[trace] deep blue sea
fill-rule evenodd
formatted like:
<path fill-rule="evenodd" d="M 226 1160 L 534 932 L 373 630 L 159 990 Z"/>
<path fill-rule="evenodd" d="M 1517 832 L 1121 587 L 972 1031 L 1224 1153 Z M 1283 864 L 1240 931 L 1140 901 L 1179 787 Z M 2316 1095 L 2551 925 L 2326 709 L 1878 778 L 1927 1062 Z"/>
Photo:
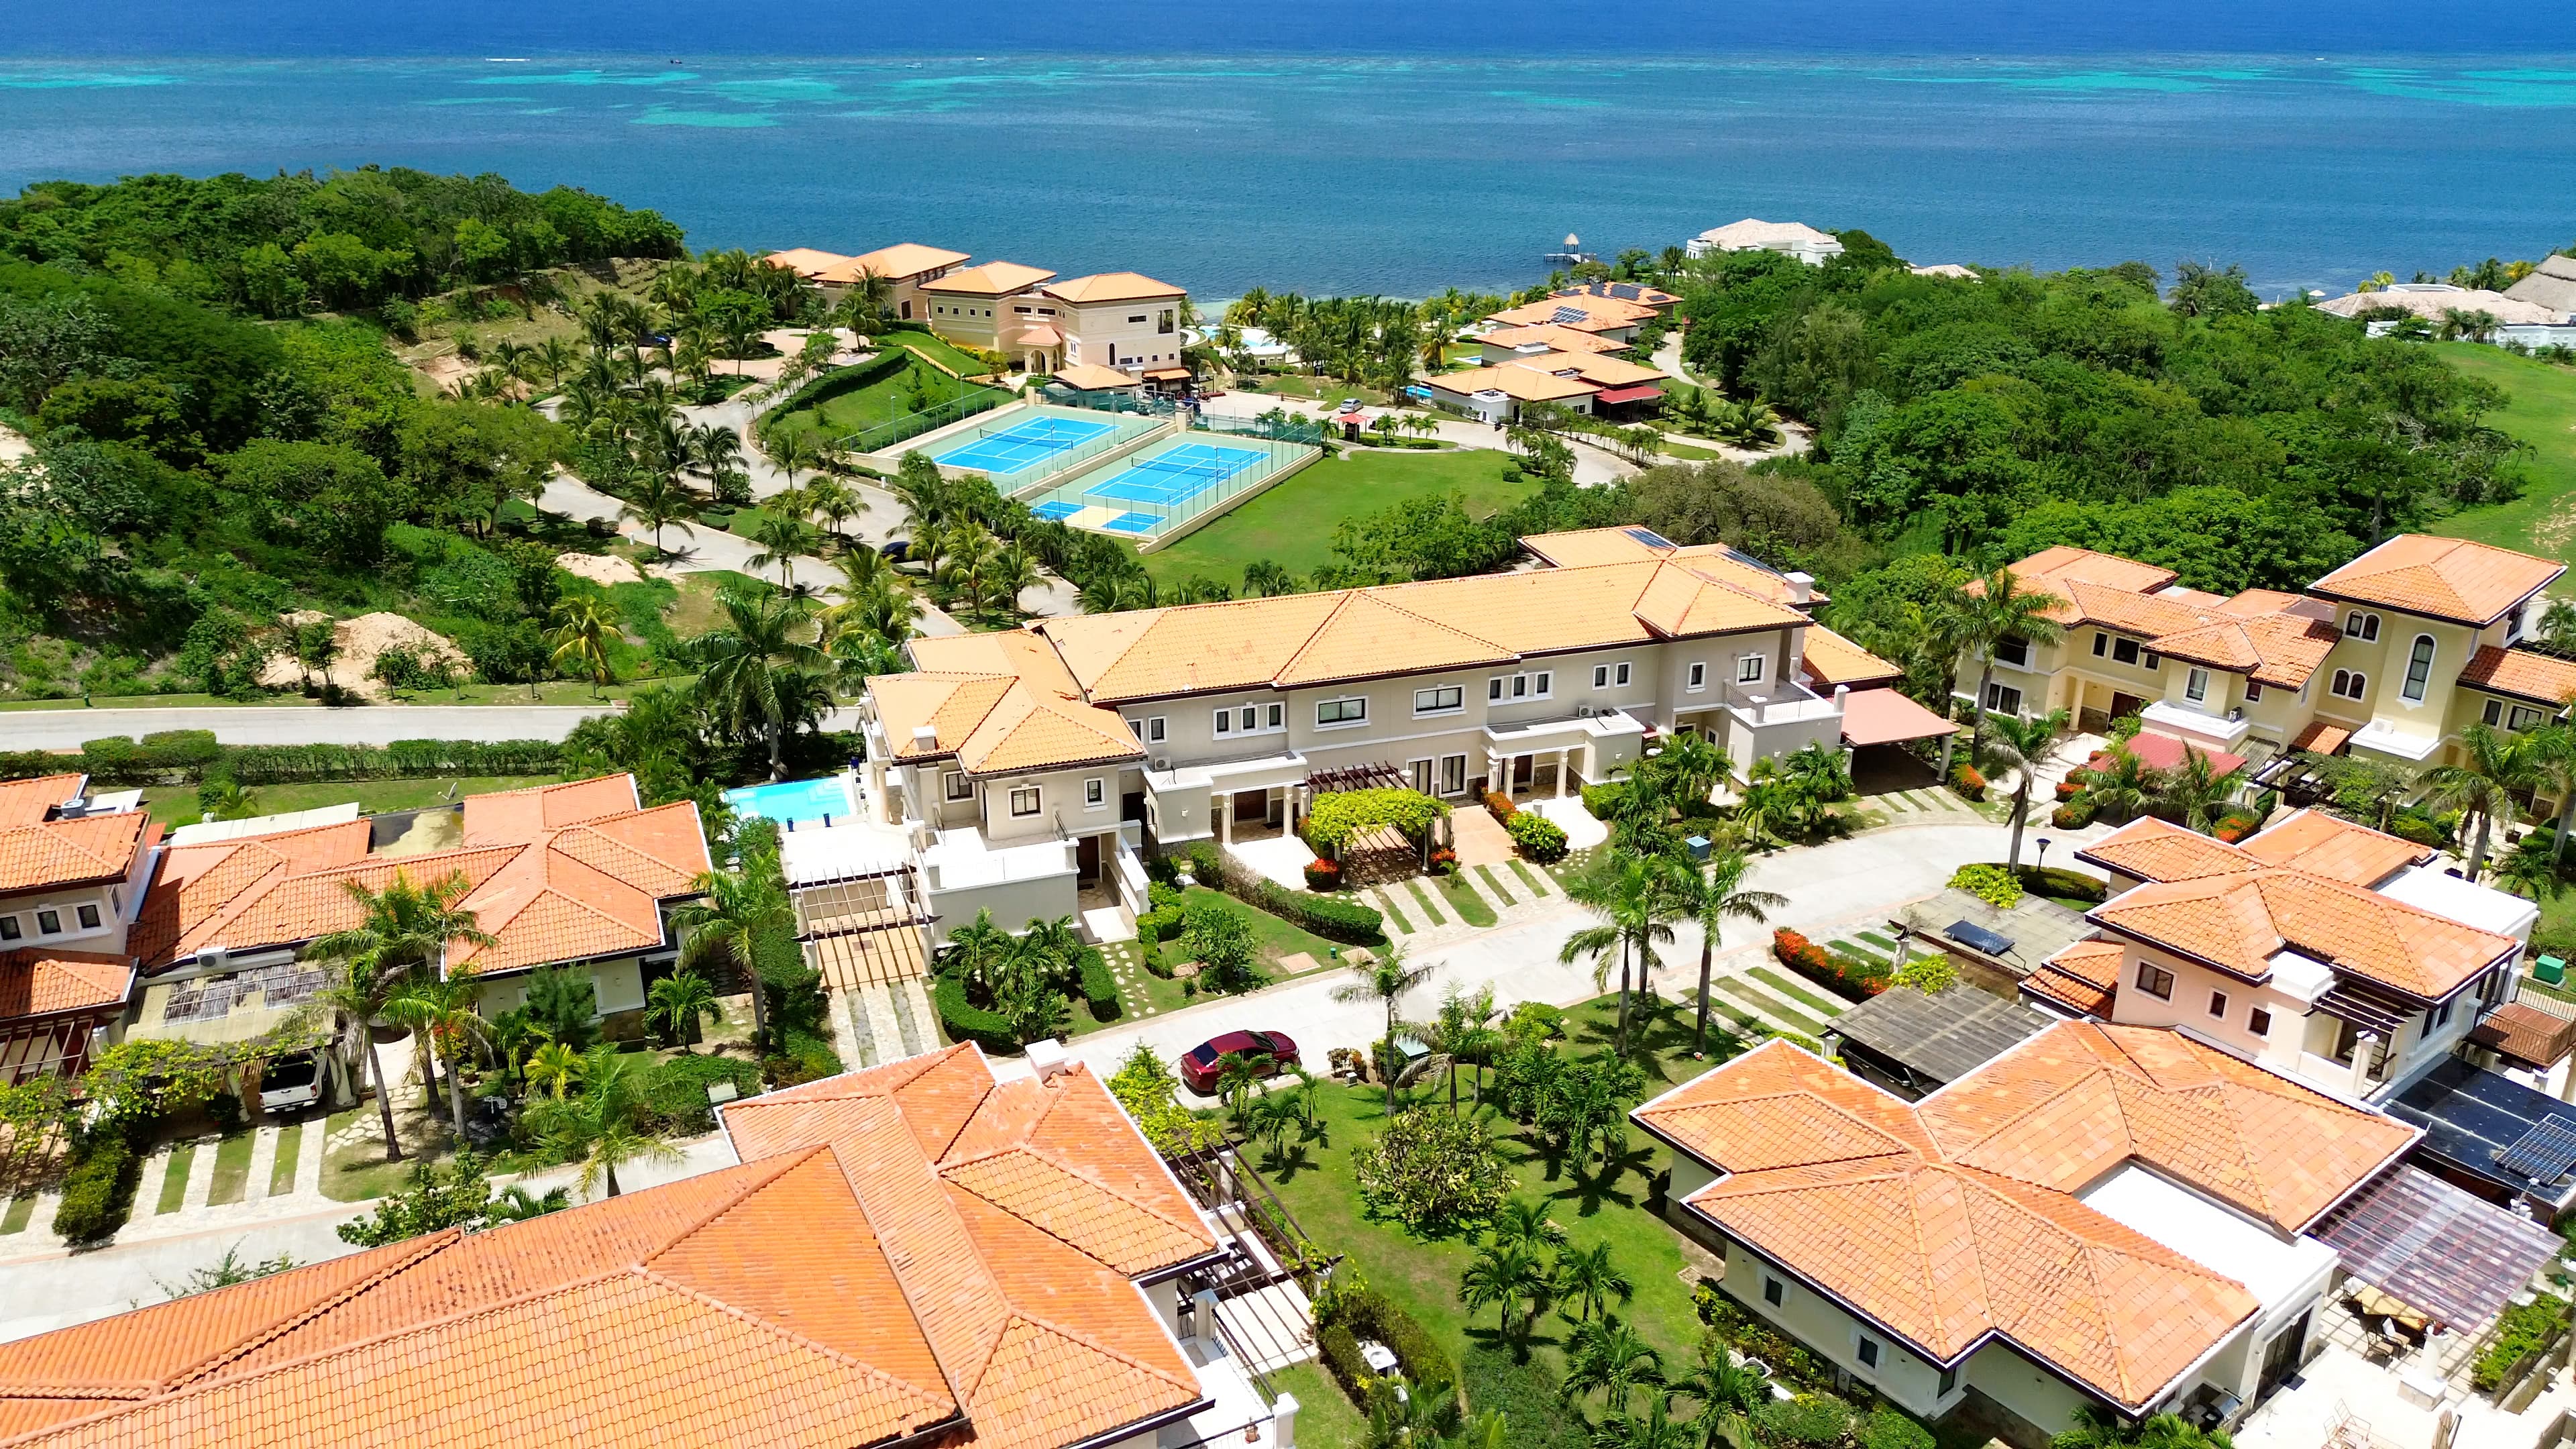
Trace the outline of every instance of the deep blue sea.
<path fill-rule="evenodd" d="M 1526 282 L 1569 230 L 1599 252 L 1660 247 L 1746 214 L 1870 230 L 1913 260 L 2061 266 L 2119 261 L 2240 263 L 2265 295 L 2561 247 L 2576 239 L 2576 17 L 2558 5 L 2498 13 L 2392 0 L 1936 5 L 1923 0 L 1539 5 L 1532 0 L 1077 0 L 746 7 L 649 1 L 108 0 L 17 9 L 0 35 L 0 193 L 38 179 L 399 164 L 581 186 L 673 216 L 698 246 L 868 248 L 905 238 L 1076 272 L 1133 266 L 1220 298 L 1253 286 L 1402 295 Z"/>

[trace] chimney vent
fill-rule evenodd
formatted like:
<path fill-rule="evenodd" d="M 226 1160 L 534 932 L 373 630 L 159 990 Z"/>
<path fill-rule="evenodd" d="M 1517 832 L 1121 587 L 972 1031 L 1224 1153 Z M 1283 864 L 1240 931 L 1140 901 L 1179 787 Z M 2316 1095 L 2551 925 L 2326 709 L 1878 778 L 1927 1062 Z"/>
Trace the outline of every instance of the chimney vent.
<path fill-rule="evenodd" d="M 938 746 L 938 732 L 935 724 L 925 723 L 915 727 L 912 733 L 913 744 L 917 750 L 924 751 L 935 750 Z"/>
<path fill-rule="evenodd" d="M 1789 586 L 1790 600 L 1793 604 L 1803 605 L 1812 601 L 1814 579 L 1812 575 L 1803 571 L 1792 571 L 1783 576 Z"/>

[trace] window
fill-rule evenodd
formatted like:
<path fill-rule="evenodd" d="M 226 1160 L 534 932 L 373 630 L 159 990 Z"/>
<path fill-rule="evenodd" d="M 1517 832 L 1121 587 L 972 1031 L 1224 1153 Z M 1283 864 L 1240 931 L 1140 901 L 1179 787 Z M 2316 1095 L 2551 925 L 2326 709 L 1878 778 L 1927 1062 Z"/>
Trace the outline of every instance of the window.
<path fill-rule="evenodd" d="M 1274 703 L 1265 707 L 1265 728 L 1272 730 L 1284 730 L 1284 705 Z"/>
<path fill-rule="evenodd" d="M 1986 699 L 1986 707 L 1989 712 L 2016 716 L 2020 715 L 2023 697 L 2020 689 L 1989 681 Z"/>
<path fill-rule="evenodd" d="M 1489 680 L 1488 691 L 1488 702 L 1498 702 L 1504 698 L 1505 681 L 1500 677 L 1496 677 Z"/>
<path fill-rule="evenodd" d="M 76 908 L 77 919 L 81 928 L 87 930 L 94 930 L 100 926 L 101 918 L 99 908 L 93 904 L 84 904 Z M 2442 1011 L 2447 1015 L 2448 1008 L 2446 1004 Z"/>
<path fill-rule="evenodd" d="M 2226 993 L 2219 991 L 2212 991 L 2209 998 L 2208 1013 L 2212 1018 L 2225 1019 L 2229 1003 Z"/>
<path fill-rule="evenodd" d="M 1264 732 L 1262 706 L 1245 705 L 1217 710 L 1215 714 L 1215 733 L 1220 736 L 1232 734 Z M 1269 706 L 1270 716 L 1269 730 L 1279 728 L 1279 706 Z"/>
<path fill-rule="evenodd" d="M 2518 608 L 2506 618 L 2505 642 L 2509 645 L 2519 639 L 2523 631 L 2524 623 L 2524 610 Z"/>
<path fill-rule="evenodd" d="M 2380 631 L 2380 619 L 2377 615 L 2357 611 L 2347 615 L 2343 625 L 2346 637 L 2364 641 L 2377 641 Z"/>
<path fill-rule="evenodd" d="M 1041 810 L 1040 790 L 1034 786 L 1013 788 L 1009 794 L 1009 805 L 1011 816 L 1016 817 L 1036 816 Z"/>
<path fill-rule="evenodd" d="M 1780 1280 L 1766 1275 L 1763 1281 L 1763 1298 L 1766 1304 L 1775 1307 L 1783 1306 L 1785 1298 L 1785 1286 Z"/>
<path fill-rule="evenodd" d="M 1467 755 L 1455 754 L 1443 758 L 1440 763 L 1440 793 L 1445 796 L 1452 796 L 1464 793 L 1466 786 Z"/>
<path fill-rule="evenodd" d="M 1427 758 L 1409 762 L 1407 766 L 1407 777 L 1410 787 L 1418 792 L 1427 794 L 1431 792 L 1433 761 Z"/>
<path fill-rule="evenodd" d="M 2444 1001 L 2427 1013 L 2423 1035 L 2429 1036 L 2433 1033 L 2447 1026 L 2451 1019 L 2454 1005 L 2454 1001 Z"/>
<path fill-rule="evenodd" d="M 1515 699 L 1526 698 L 1529 692 L 1530 678 L 1527 674 L 1512 676 L 1510 695 Z"/>
<path fill-rule="evenodd" d="M 0 915 L 0 940 L 17 940 L 22 938 L 23 932 L 19 916 L 14 915 Z"/>
<path fill-rule="evenodd" d="M 1135 314 L 1127 317 L 1127 322 L 1131 324 L 1140 324 L 1146 322 L 1147 318 L 1146 314 Z"/>
<path fill-rule="evenodd" d="M 1232 733 L 1233 710 L 1229 708 L 1217 710 L 1214 715 L 1214 732 L 1221 737 Z"/>
<path fill-rule="evenodd" d="M 1363 723 L 1367 716 L 1367 701 L 1365 697 L 1348 698 L 1322 701 L 1317 705 L 1317 723 L 1320 728 Z"/>
<path fill-rule="evenodd" d="M 2244 689 L 2244 699 L 2249 704 L 2259 702 L 2263 696 L 2263 686 L 2249 679 Z"/>
<path fill-rule="evenodd" d="M 2030 660 L 2030 641 L 2018 636 L 2007 636 L 1997 641 L 1994 652 L 1996 662 L 2019 668 L 2028 668 Z"/>
<path fill-rule="evenodd" d="M 2367 678 L 2362 672 L 2339 669 L 2334 672 L 2330 687 L 2330 694 L 2345 699 L 2360 700 L 2367 691 Z"/>
<path fill-rule="evenodd" d="M 2097 631 L 2093 634 L 2092 647 L 2092 652 L 2095 657 L 2103 657 L 2107 654 L 2108 648 L 2109 636 L 2103 632 Z"/>
<path fill-rule="evenodd" d="M 1864 1335 L 1857 1338 L 1856 1347 L 1856 1356 L 1859 1363 L 1863 1368 L 1875 1370 L 1880 1366 L 1880 1344 L 1875 1340 Z"/>
<path fill-rule="evenodd" d="M 2151 649 L 2143 652 L 2142 661 L 2143 668 L 2151 672 L 2160 672 L 2161 656 Z"/>
<path fill-rule="evenodd" d="M 2257 1007 L 2250 1010 L 2247 1022 L 2247 1030 L 2258 1037 L 2268 1037 L 2272 1021 L 2271 1014 L 2267 1008 Z"/>
<path fill-rule="evenodd" d="M 1084 791 L 1085 806 L 1088 811 L 1104 808 L 1106 803 L 1105 780 L 1100 777 L 1093 777 L 1085 780 Z"/>
<path fill-rule="evenodd" d="M 2137 975 L 2137 986 L 2148 994 L 2161 1000 L 2171 1000 L 2175 979 L 2173 974 L 2150 963 L 2141 962 Z"/>
<path fill-rule="evenodd" d="M 1767 657 L 1760 654 L 1749 654 L 1738 657 L 1737 666 L 1737 682 L 1741 684 L 1759 683 L 1764 679 L 1767 671 Z"/>
<path fill-rule="evenodd" d="M 2435 653 L 2435 642 L 2430 635 L 2419 635 L 2413 643 L 2407 670 L 2401 690 L 2401 698 L 2410 703 L 2422 701 L 2426 693 Z"/>
<path fill-rule="evenodd" d="M 1619 686 L 1627 686 L 1631 680 L 1631 664 L 1622 661 L 1615 666 L 1614 682 Z"/>
<path fill-rule="evenodd" d="M 2141 650 L 2137 641 L 2125 638 L 2116 640 L 2112 650 L 2112 656 L 2115 662 L 2134 666 L 2139 663 Z"/>
<path fill-rule="evenodd" d="M 2510 712 L 2507 723 L 2510 730 L 2523 731 L 2538 727 L 2547 718 L 2544 710 L 2528 706 L 2516 706 Z"/>
<path fill-rule="evenodd" d="M 950 771 L 944 777 L 944 796 L 949 801 L 963 801 L 972 798 L 973 788 L 971 779 L 962 771 Z"/>
<path fill-rule="evenodd" d="M 1455 685 L 1425 690 L 1416 690 L 1414 697 L 1414 710 L 1417 715 L 1424 715 L 1454 712 L 1463 708 L 1463 690 Z"/>
<path fill-rule="evenodd" d="M 1693 663 L 1688 667 L 1686 689 L 1695 692 L 1704 690 L 1706 681 L 1706 665 L 1702 663 Z"/>
<path fill-rule="evenodd" d="M 2187 699 L 2194 702 L 2204 702 L 2207 696 L 2209 677 L 2207 669 L 2193 667 L 2187 674 L 2185 693 Z"/>
<path fill-rule="evenodd" d="M 2503 718 L 2503 706 L 2501 701 L 2490 698 L 2484 703 L 2481 722 L 2490 727 L 2500 726 Z"/>
<path fill-rule="evenodd" d="M 1147 720 L 1146 738 L 1151 742 L 1163 742 L 1166 738 L 1166 717 L 1152 717 Z"/>
<path fill-rule="evenodd" d="M 55 910 L 47 909 L 37 911 L 36 916 L 39 933 L 48 935 L 60 933 L 62 929 L 59 912 Z"/>
<path fill-rule="evenodd" d="M 1535 698 L 1548 698 L 1552 696 L 1552 671 L 1542 671 L 1535 675 L 1532 693 Z"/>
<path fill-rule="evenodd" d="M 1610 673 L 1608 666 L 1595 666 L 1592 673 L 1592 687 L 1598 689 L 1607 687 Z"/>
<path fill-rule="evenodd" d="M 1156 326 L 1158 334 L 1173 334 L 1176 330 L 1176 309 L 1162 309 L 1158 312 Z"/>

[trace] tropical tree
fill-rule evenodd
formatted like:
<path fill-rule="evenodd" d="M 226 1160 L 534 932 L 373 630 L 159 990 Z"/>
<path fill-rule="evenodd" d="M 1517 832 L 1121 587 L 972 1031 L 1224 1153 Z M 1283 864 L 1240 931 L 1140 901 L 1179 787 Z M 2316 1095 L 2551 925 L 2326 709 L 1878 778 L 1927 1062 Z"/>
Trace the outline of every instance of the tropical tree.
<path fill-rule="evenodd" d="M 698 1035 L 701 1021 L 723 1022 L 723 1012 L 707 979 L 697 972 L 683 970 L 655 982 L 647 992 L 647 1022 L 657 1022 L 675 1040 L 684 1054 L 691 1054 L 691 1040 Z"/>
<path fill-rule="evenodd" d="M 819 476 L 807 484 L 804 493 L 808 512 L 821 516 L 828 522 L 835 537 L 846 549 L 851 543 L 842 529 L 847 520 L 867 513 L 868 505 L 864 497 L 848 484 L 835 477 Z"/>
<path fill-rule="evenodd" d="M 1573 1330 L 1567 1351 L 1567 1367 L 1560 1392 L 1571 1403 L 1592 1392 L 1602 1393 L 1606 1409 L 1615 1414 L 1625 1414 L 1630 1398 L 1639 1390 L 1656 1390 L 1664 1384 L 1661 1354 L 1618 1317 L 1608 1313 L 1581 1323 Z"/>
<path fill-rule="evenodd" d="M 1597 1313 L 1606 1313 L 1612 1299 L 1624 1305 L 1635 1293 L 1635 1281 L 1612 1261 L 1610 1244 L 1606 1240 L 1585 1249 L 1568 1249 L 1558 1252 L 1552 1276 L 1558 1300 L 1575 1307 L 1577 1320 L 1588 1320 Z"/>
<path fill-rule="evenodd" d="M 755 861 L 738 870 L 702 872 L 691 884 L 697 897 L 674 909 L 671 922 L 683 941 L 681 961 L 691 966 L 718 960 L 738 971 L 750 990 L 754 1042 L 767 1046 L 764 993 L 757 960 L 758 942 L 768 938 L 792 939 L 796 925 L 794 907 L 778 879 Z"/>
<path fill-rule="evenodd" d="M 1465 1065 L 1477 1073 L 1476 1084 L 1481 1090 L 1481 1070 L 1502 1043 L 1493 1024 L 1498 1014 L 1490 984 L 1470 995 L 1454 984 L 1444 994 L 1439 1012 L 1431 1020 L 1415 1024 L 1414 1033 L 1435 1052 L 1451 1060 L 1448 1082 L 1449 1105 L 1453 1114 L 1457 1111 L 1456 1066 Z"/>
<path fill-rule="evenodd" d="M 745 561 L 754 570 L 778 567 L 781 587 L 788 585 L 795 559 L 817 552 L 819 535 L 812 525 L 792 509 L 778 506 L 778 500 L 773 499 L 773 508 L 764 511 L 751 533 L 752 539 L 763 547 Z"/>
<path fill-rule="evenodd" d="M 1694 1040 L 1694 1057 L 1704 1054 L 1709 1019 L 1714 950 L 1727 920 L 1738 920 L 1758 925 L 1766 923 L 1771 911 L 1783 909 L 1790 903 L 1785 895 L 1744 886 L 1750 860 L 1741 852 L 1731 850 L 1715 854 L 1703 870 L 1686 873 L 1688 914 L 1697 921 L 1703 934 Z"/>
<path fill-rule="evenodd" d="M 1553 1220 L 1546 1202 L 1514 1197 L 1507 1200 L 1497 1214 L 1489 1231 L 1492 1244 L 1497 1247 L 1521 1246 L 1533 1252 L 1563 1247 L 1568 1240 L 1565 1230 Z"/>
<path fill-rule="evenodd" d="M 585 1196 L 604 1179 L 607 1197 L 620 1195 L 619 1168 L 640 1161 L 679 1161 L 679 1151 L 643 1125 L 643 1076 L 638 1057 L 623 1054 L 614 1044 L 602 1044 L 585 1055 L 580 1096 L 538 1103 L 537 1128 L 546 1145 L 561 1158 L 581 1163 L 579 1186 Z"/>
<path fill-rule="evenodd" d="M 2576 824 L 2576 725 L 2553 723 L 2528 731 L 2523 737 L 2526 749 L 2545 790 L 2558 799 L 2558 816 L 2548 856 L 2553 868 L 2563 859 L 2568 833 Z"/>
<path fill-rule="evenodd" d="M 556 1041 L 545 1041 L 531 1053 L 524 1068 L 524 1074 L 532 1087 L 549 1091 L 554 1099 L 561 1100 L 580 1082 L 584 1059 L 582 1053 L 568 1044 Z"/>
<path fill-rule="evenodd" d="M 1997 649 L 2006 638 L 2024 639 L 2033 647 L 2054 643 L 2063 633 L 2062 625 L 2051 615 L 2064 601 L 2043 589 L 2025 588 L 2009 567 L 1998 567 L 1983 577 L 1964 584 L 1946 600 L 1942 612 L 1947 616 L 1941 632 L 1964 652 L 1972 652 L 1981 664 L 1973 705 L 1972 736 L 1982 734 Z"/>
<path fill-rule="evenodd" d="M 2128 748 L 2126 741 L 2113 741 L 2104 753 L 2104 763 L 2082 770 L 2082 788 L 2095 813 L 2116 820 L 2128 820 L 2146 811 L 2152 803 L 2152 775 L 2142 760 Z"/>
<path fill-rule="evenodd" d="M 1385 1021 L 1383 1061 L 1386 1067 L 1386 1105 L 1390 1117 L 1394 1110 L 1394 1072 L 1399 1004 L 1404 997 L 1425 983 L 1437 968 L 1430 965 L 1415 966 L 1407 960 L 1403 948 L 1391 942 L 1366 965 L 1359 968 L 1357 978 L 1333 990 L 1334 1000 L 1345 1002 L 1371 1001 L 1382 1005 Z"/>
<path fill-rule="evenodd" d="M 729 588 L 716 595 L 723 618 L 715 628 L 684 646 L 687 659 L 701 670 L 696 690 L 727 727 L 765 742 L 773 781 L 783 777 L 786 736 L 817 716 L 827 701 L 821 684 L 828 663 L 821 649 L 805 636 L 810 605 L 780 596 L 757 597 Z"/>
<path fill-rule="evenodd" d="M 204 819 L 214 821 L 245 819 L 257 815 L 259 808 L 253 791 L 231 777 L 208 780 L 198 791 L 201 813 Z"/>
<path fill-rule="evenodd" d="M 2008 771 L 2018 776 L 2011 804 L 2011 823 L 2008 850 L 2008 868 L 2017 872 L 2021 845 L 2033 785 L 2038 772 L 2053 763 L 2068 739 L 2071 722 L 2068 711 L 2060 708 L 2045 715 L 2016 718 L 1997 715 L 1983 720 L 1976 741 L 1977 758 L 1990 779 Z"/>
<path fill-rule="evenodd" d="M 674 473 L 653 469 L 645 472 L 634 484 L 628 496 L 620 505 L 618 517 L 621 521 L 631 520 L 651 528 L 656 549 L 667 554 L 662 535 L 669 523 L 689 516 L 694 502 Z"/>
<path fill-rule="evenodd" d="M 2170 770 L 2150 771 L 2148 791 L 2155 811 L 2197 832 L 2211 833 L 2246 776 L 2243 765 L 2222 773 L 2216 770 L 2207 751 L 2186 746 L 2182 762 Z"/>
<path fill-rule="evenodd" d="M 1560 950 L 1560 960 L 1569 965 L 1586 956 L 1594 959 L 1594 989 L 1605 990 L 1613 956 L 1617 962 L 1620 997 L 1615 1036 L 1617 1052 L 1624 1057 L 1627 1046 L 1632 968 L 1639 984 L 1649 983 L 1660 958 L 1655 948 L 1674 939 L 1673 922 L 1685 913 L 1689 889 L 1682 872 L 1669 858 L 1606 850 L 1595 856 L 1591 865 L 1567 884 L 1567 898 L 1593 912 L 1598 922 L 1571 933 Z"/>
<path fill-rule="evenodd" d="M 1713 1343 L 1703 1350 L 1702 1362 L 1688 1374 L 1668 1384 L 1671 1395 L 1691 1399 L 1701 1406 L 1691 1425 L 1702 1449 L 1746 1449 L 1751 1441 L 1750 1416 L 1755 1409 L 1772 1400 L 1767 1382 L 1758 1374 L 1738 1363 L 1725 1345 Z"/>
<path fill-rule="evenodd" d="M 1673 796 L 1685 805 L 1706 804 L 1718 786 L 1731 776 L 1733 765 L 1727 753 L 1705 732 L 1693 730 L 1668 736 L 1660 753 L 1652 762 L 1652 772 L 1671 783 Z"/>
<path fill-rule="evenodd" d="M 377 1097 L 389 1161 L 401 1158 L 381 1061 L 368 1028 L 413 973 L 442 973 L 450 949 L 461 944 L 488 948 L 495 938 L 478 926 L 474 912 L 457 905 L 472 887 L 462 871 L 420 886 L 399 869 L 381 891 L 369 891 L 361 881 L 342 881 L 343 890 L 358 907 L 358 922 L 315 938 L 300 953 L 304 958 L 338 962 L 339 974 L 328 999 L 342 1019 L 345 1040 L 350 1032 L 363 1042 Z"/>
<path fill-rule="evenodd" d="M 2483 867 L 2493 828 L 2500 824 L 2509 830 L 2515 818 L 2514 794 L 2545 783 L 2542 755 L 2527 736 L 2515 737 L 2475 722 L 2463 730 L 2459 739 L 2460 763 L 2434 765 L 2421 774 L 2428 804 L 2476 815 L 2478 824 L 2465 865 L 2467 877 L 2475 881 Z"/>
<path fill-rule="evenodd" d="M 1273 597 L 1297 592 L 1297 582 L 1285 567 L 1265 558 L 1246 565 L 1243 574 L 1242 597 Z"/>
<path fill-rule="evenodd" d="M 1472 1312 L 1491 1306 L 1498 1310 L 1497 1326 L 1510 1330 L 1515 1308 L 1521 1309 L 1520 1325 L 1523 1330 L 1547 1304 L 1550 1286 L 1547 1272 L 1537 1257 L 1522 1245 L 1489 1245 L 1481 1250 L 1463 1272 L 1459 1299 Z"/>
<path fill-rule="evenodd" d="M 620 634 L 619 626 L 603 600 L 589 596 L 574 596 L 557 601 L 552 612 L 558 624 L 545 638 L 551 649 L 551 661 L 559 668 L 570 667 L 591 679 L 596 698 L 601 688 L 613 678 L 608 652 L 608 640 Z"/>
<path fill-rule="evenodd" d="M 1238 1135 L 1245 1134 L 1247 1107 L 1263 1075 L 1262 1067 L 1244 1053 L 1228 1053 L 1219 1060 L 1216 1082 L 1217 1094 L 1233 1120 Z"/>
<path fill-rule="evenodd" d="M 785 476 L 788 488 L 794 488 L 798 471 L 812 467 L 818 455 L 815 446 L 806 433 L 780 428 L 766 443 L 766 449 L 774 466 Z"/>
<path fill-rule="evenodd" d="M 461 1143 L 466 1130 L 462 1083 L 463 1060 L 474 1042 L 488 1035 L 488 1027 L 477 1010 L 479 991 L 471 978 L 453 977 L 441 980 L 415 975 L 384 1005 L 385 1018 L 412 1031 L 417 1044 L 424 1087 L 434 1100 L 436 1093 L 432 1064 L 434 1055 L 445 1059 L 450 1122 Z"/>

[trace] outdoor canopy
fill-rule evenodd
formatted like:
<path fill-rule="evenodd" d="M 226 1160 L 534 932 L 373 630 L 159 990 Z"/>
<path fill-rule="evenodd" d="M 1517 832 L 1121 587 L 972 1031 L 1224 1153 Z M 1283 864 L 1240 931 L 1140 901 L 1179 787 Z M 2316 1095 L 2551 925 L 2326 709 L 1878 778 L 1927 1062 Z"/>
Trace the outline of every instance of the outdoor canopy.
<path fill-rule="evenodd" d="M 1842 735 L 1845 742 L 1855 747 L 1945 736 L 1958 732 L 1962 727 L 1888 687 L 1853 692 L 1845 696 Z"/>
<path fill-rule="evenodd" d="M 2541 1226 L 2415 1168 L 2402 1165 L 2378 1177 L 2329 1212 L 2311 1231 L 2335 1251 L 2353 1277 L 2379 1288 L 2455 1330 L 2472 1330 L 2497 1316 L 2564 1244 L 2560 1238 Z"/>

